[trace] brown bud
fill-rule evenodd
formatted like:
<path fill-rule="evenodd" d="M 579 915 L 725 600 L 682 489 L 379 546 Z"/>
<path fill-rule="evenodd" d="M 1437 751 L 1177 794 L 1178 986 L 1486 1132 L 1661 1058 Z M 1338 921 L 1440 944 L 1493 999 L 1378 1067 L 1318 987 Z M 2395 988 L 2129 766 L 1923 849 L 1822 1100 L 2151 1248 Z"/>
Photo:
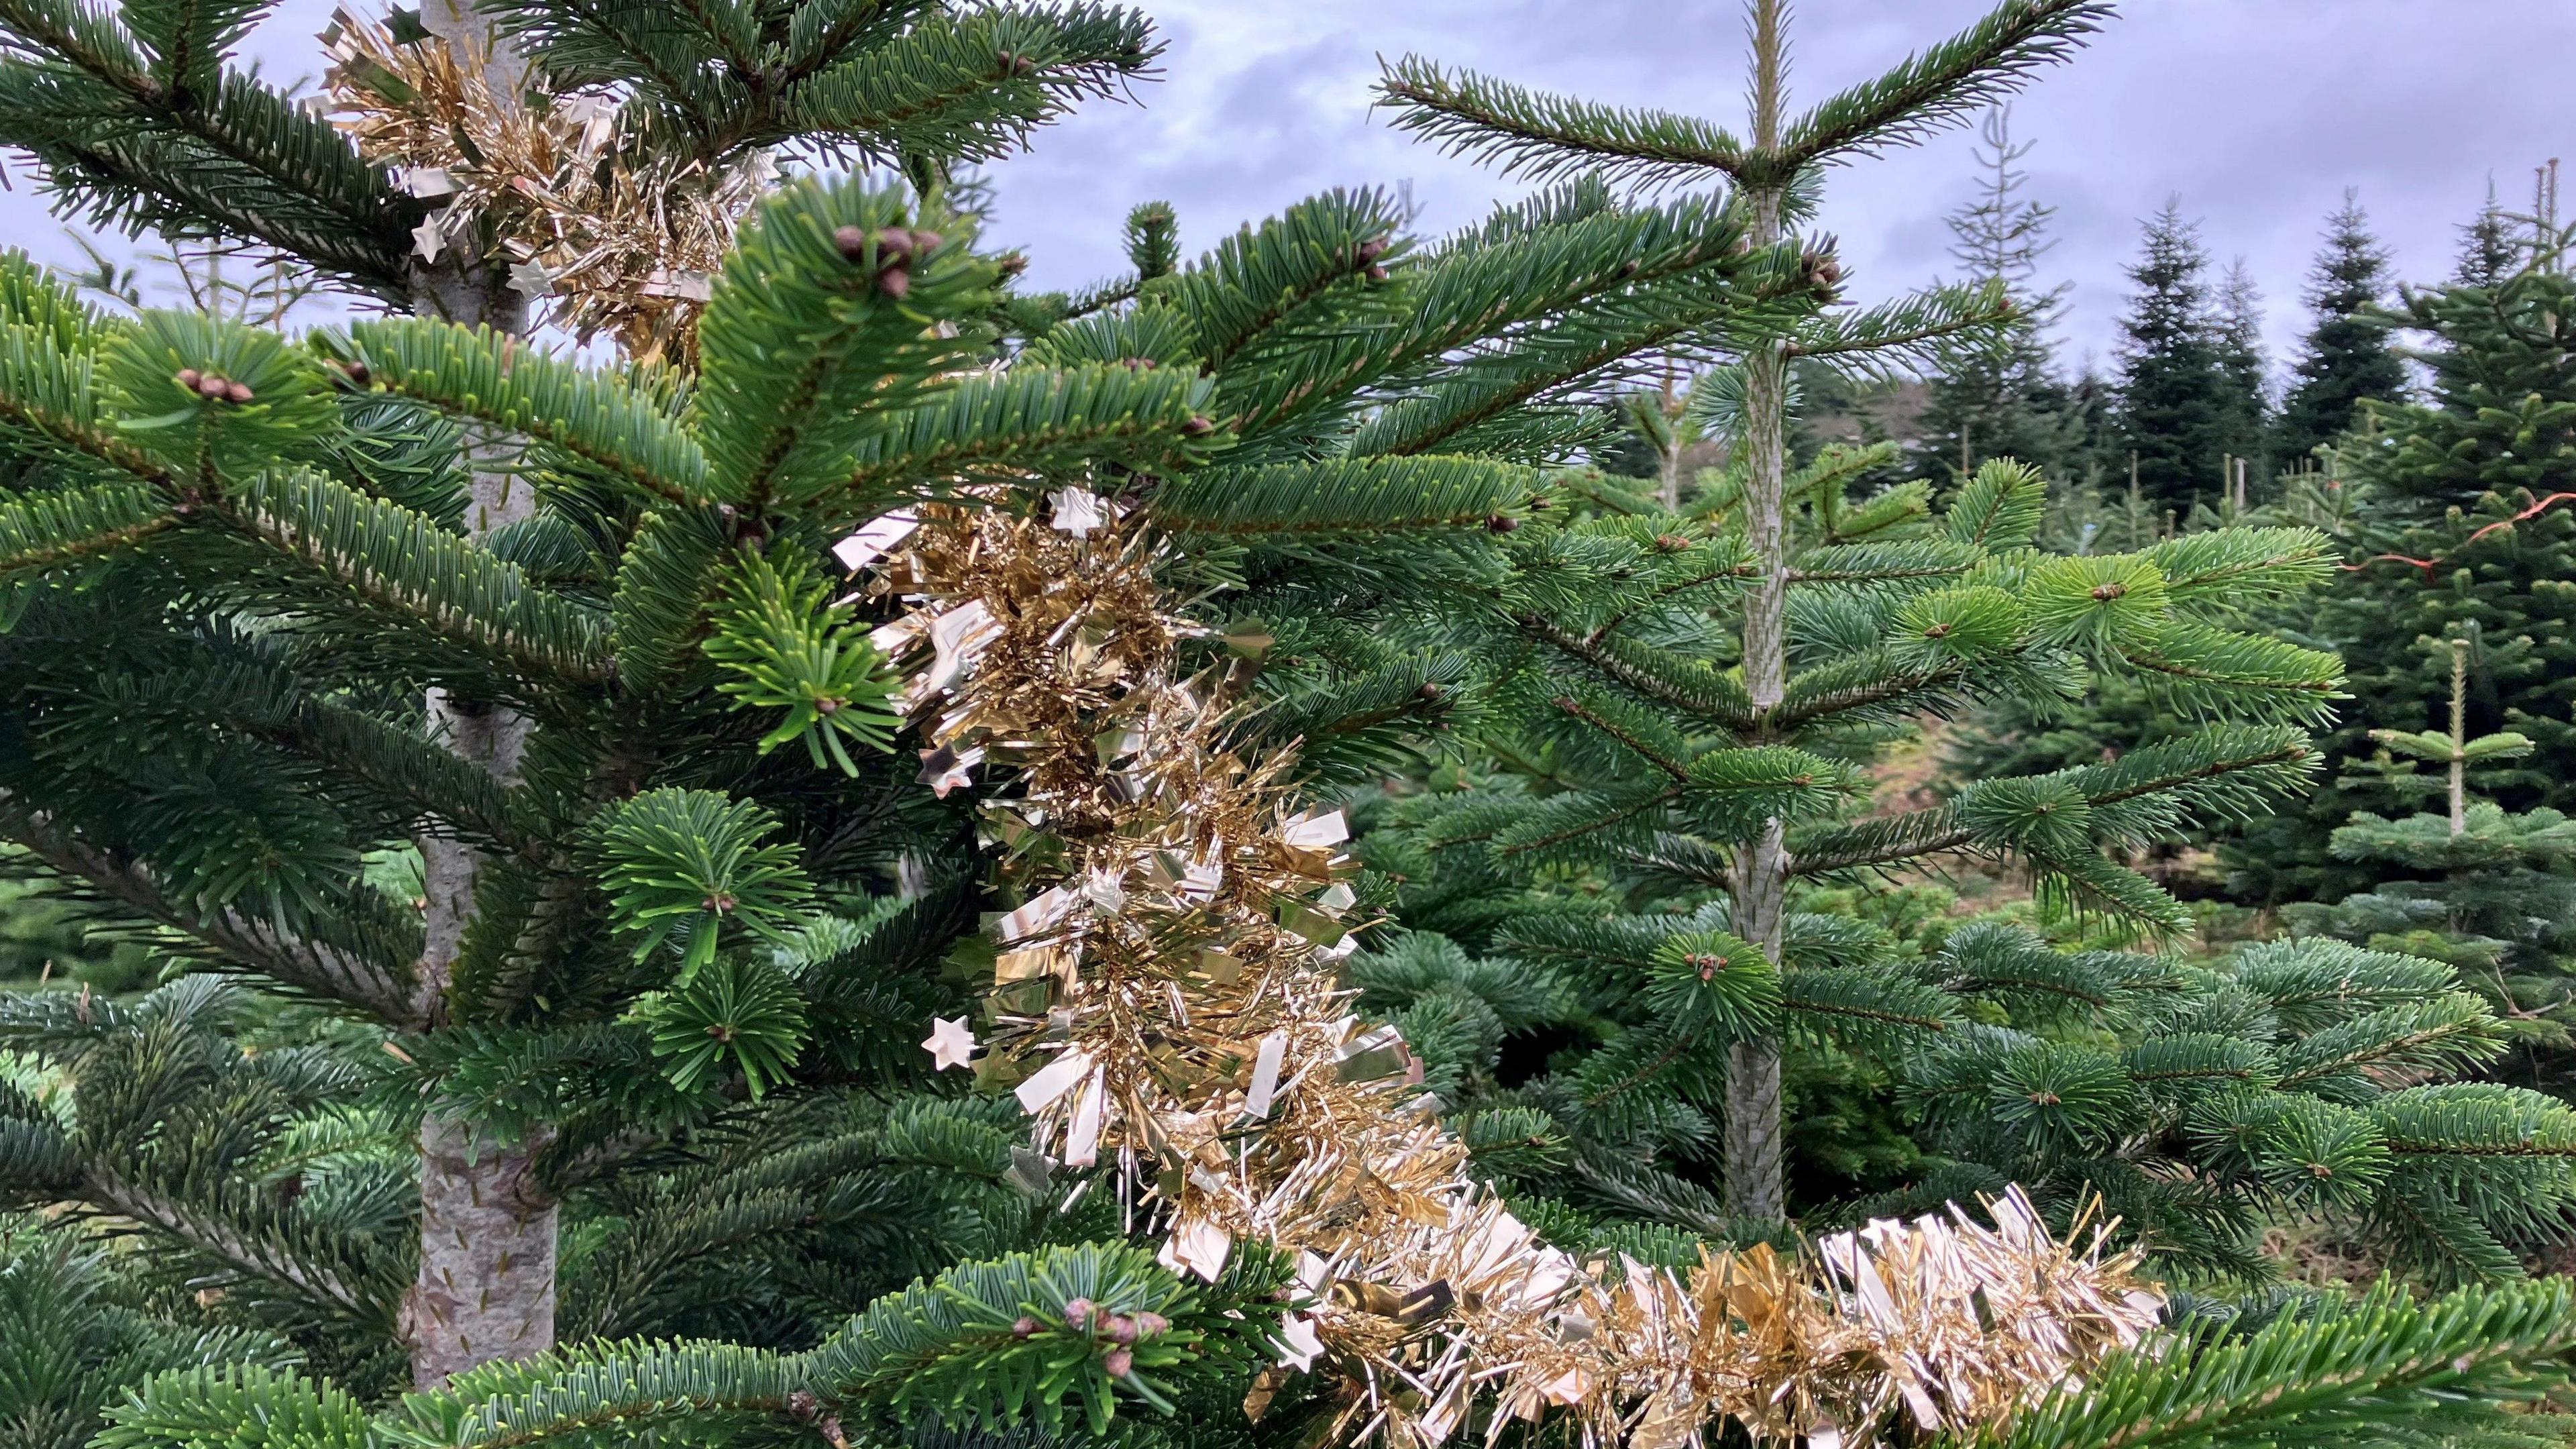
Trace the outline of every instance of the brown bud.
<path fill-rule="evenodd" d="M 363 360 L 353 360 L 344 364 L 343 370 L 350 381 L 360 387 L 370 386 L 372 379 L 371 369 Z"/>
<path fill-rule="evenodd" d="M 1445 692 L 1437 682 L 1426 682 L 1417 689 L 1417 698 L 1426 703 L 1437 702 L 1444 698 Z"/>
<path fill-rule="evenodd" d="M 734 895 L 724 892 L 717 892 L 703 899 L 702 908 L 712 913 L 721 915 L 730 912 L 737 906 L 738 902 Z"/>
<path fill-rule="evenodd" d="M 813 703 L 813 707 L 818 714 L 828 716 L 835 714 L 845 705 L 839 698 L 826 695 L 817 697 Z"/>
<path fill-rule="evenodd" d="M 1183 425 L 1182 430 L 1186 436 L 1197 437 L 1204 436 L 1215 431 L 1215 424 L 1212 420 L 1201 415 L 1193 415 Z"/>
<path fill-rule="evenodd" d="M 812 1423 L 820 1413 L 820 1405 L 818 1397 L 812 1391 L 799 1389 L 790 1393 L 787 1397 L 785 1406 L 791 1417 L 801 1423 Z"/>
<path fill-rule="evenodd" d="M 1620 278 L 1632 278 L 1638 274 L 1642 268 L 1641 262 L 1637 259 L 1631 258 L 1622 262 L 1618 270 Z"/>
<path fill-rule="evenodd" d="M 1018 276 L 1027 270 L 1028 261 L 1025 255 L 1016 251 L 1001 254 L 995 260 L 995 264 L 1001 276 L 1006 278 Z"/>
<path fill-rule="evenodd" d="M 195 385 L 195 390 L 202 396 L 210 400 L 219 399 L 225 395 L 227 389 L 226 380 L 211 374 L 203 374 Z"/>
<path fill-rule="evenodd" d="M 1135 1321 L 1140 1337 L 1147 1338 L 1157 1337 L 1170 1329 L 1170 1321 L 1164 1315 L 1146 1310 L 1135 1315 Z"/>
<path fill-rule="evenodd" d="M 1131 1349 L 1120 1347 L 1112 1350 L 1103 1357 L 1102 1364 L 1104 1369 L 1112 1378 L 1127 1378 L 1133 1369 L 1133 1355 Z"/>
<path fill-rule="evenodd" d="M 235 404 L 244 404 L 252 401 L 254 395 L 252 390 L 245 384 L 238 381 L 228 381 L 225 385 L 225 396 L 228 401 Z"/>
<path fill-rule="evenodd" d="M 1011 1332 L 1015 1338 L 1024 1340 L 1033 1336 L 1039 1329 L 1039 1324 L 1033 1317 L 1023 1316 L 1013 1322 Z"/>
<path fill-rule="evenodd" d="M 1121 365 L 1132 371 L 1150 370 L 1157 365 L 1154 359 L 1143 357 L 1132 356 L 1122 359 Z"/>
<path fill-rule="evenodd" d="M 1683 536 L 1669 533 L 1660 533 L 1654 537 L 1654 546 L 1658 552 L 1670 553 L 1684 551 L 1691 547 L 1691 541 Z"/>
<path fill-rule="evenodd" d="M 1686 957 L 1686 964 L 1697 968 L 1699 979 L 1710 982 L 1718 972 L 1726 968 L 1729 963 L 1727 957 L 1707 954 L 1694 954 Z"/>
<path fill-rule="evenodd" d="M 1489 516 L 1485 523 L 1490 531 L 1497 534 L 1507 534 L 1516 530 L 1520 525 L 1518 520 L 1503 514 L 1495 514 Z"/>
<path fill-rule="evenodd" d="M 1089 1298 L 1077 1297 L 1067 1302 L 1064 1307 L 1063 1314 L 1067 1326 L 1077 1331 L 1086 1331 L 1095 1313 L 1095 1306 Z"/>
<path fill-rule="evenodd" d="M 1107 1317 L 1102 1326 L 1102 1334 L 1115 1344 L 1130 1345 L 1137 1341 L 1139 1334 L 1138 1323 L 1131 1317 L 1119 1315 Z"/>
<path fill-rule="evenodd" d="M 1033 57 L 1008 51 L 1001 51 L 998 56 L 999 63 L 1006 74 L 1015 75 L 1027 75 L 1034 71 L 1037 64 Z"/>
<path fill-rule="evenodd" d="M 897 264 L 909 258 L 914 250 L 914 235 L 903 228 L 889 227 L 878 231 L 875 235 L 880 261 L 887 265 Z"/>
<path fill-rule="evenodd" d="M 1387 244 L 1384 238 L 1373 238 L 1360 243 L 1355 251 L 1355 259 L 1358 264 L 1365 267 L 1373 264 L 1386 252 Z"/>
<path fill-rule="evenodd" d="M 925 256 L 937 250 L 944 242 L 944 237 L 940 233 L 924 230 L 917 230 L 911 233 L 912 252 L 916 256 Z"/>
<path fill-rule="evenodd" d="M 1383 265 L 1370 265 L 1365 270 L 1363 274 L 1366 280 L 1374 283 L 1387 281 L 1391 274 Z"/>
<path fill-rule="evenodd" d="M 877 275 L 876 282 L 878 289 L 891 299 L 901 300 L 908 294 L 911 283 L 909 272 L 900 266 L 886 268 Z"/>
<path fill-rule="evenodd" d="M 192 368 L 183 368 L 176 375 L 176 381 L 184 388 L 193 390 L 199 386 L 202 376 L 199 370 Z"/>
<path fill-rule="evenodd" d="M 855 264 L 864 261 L 868 237 L 865 231 L 855 226 L 842 226 L 833 232 L 833 243 L 845 260 Z"/>

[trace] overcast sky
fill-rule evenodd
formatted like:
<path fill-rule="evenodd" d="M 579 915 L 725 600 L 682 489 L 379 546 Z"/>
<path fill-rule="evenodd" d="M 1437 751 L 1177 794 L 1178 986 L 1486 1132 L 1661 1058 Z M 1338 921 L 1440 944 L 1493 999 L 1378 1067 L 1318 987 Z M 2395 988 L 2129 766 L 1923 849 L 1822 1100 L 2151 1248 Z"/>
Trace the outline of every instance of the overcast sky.
<path fill-rule="evenodd" d="M 2510 204 L 2527 199 L 2531 167 L 2565 150 L 2576 163 L 2576 94 L 2565 82 L 2576 39 L 2572 0 L 2134 0 L 2074 63 L 2044 73 L 2013 109 L 2035 198 L 2059 208 L 2049 277 L 2075 284 L 2065 328 L 2070 358 L 2109 351 L 2140 217 L 2177 195 L 2221 263 L 2242 255 L 2266 296 L 2276 358 L 2305 330 L 2298 292 L 2324 217 L 2353 186 L 2406 277 L 2439 277 L 2493 176 Z M 1134 202 L 1164 198 L 1179 207 L 1187 251 L 1310 192 L 1338 185 L 1409 184 L 1428 229 L 1460 224 L 1518 189 L 1410 141 L 1368 108 L 1379 60 L 1411 52 L 1532 85 L 1614 102 L 1696 112 L 1742 128 L 1741 10 L 1737 0 L 1140 0 L 1168 41 L 1164 77 L 1125 103 L 1098 103 L 1039 136 L 1033 152 L 997 167 L 999 239 L 1027 248 L 1039 283 L 1070 286 L 1116 269 L 1118 222 Z M 1953 271 L 1942 217 L 1972 193 L 1972 135 L 1961 132 L 1835 173 L 1823 225 L 1840 236 L 1855 296 L 1872 299 Z M 1805 0 L 1795 20 L 1792 107 L 1815 101 L 1974 20 L 1987 0 Z M 308 74 L 329 0 L 289 0 L 248 47 L 276 74 Z M 21 183 L 0 205 L 10 240 L 48 257 L 76 257 Z"/>

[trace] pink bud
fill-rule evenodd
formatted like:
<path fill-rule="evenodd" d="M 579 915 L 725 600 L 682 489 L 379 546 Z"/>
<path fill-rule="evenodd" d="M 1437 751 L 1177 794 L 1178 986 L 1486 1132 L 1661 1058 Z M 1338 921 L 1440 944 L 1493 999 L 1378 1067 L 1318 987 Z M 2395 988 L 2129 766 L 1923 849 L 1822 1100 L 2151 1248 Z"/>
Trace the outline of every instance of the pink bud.
<path fill-rule="evenodd" d="M 1091 1300 L 1079 1297 L 1067 1302 L 1062 1313 L 1068 1327 L 1076 1331 L 1082 1331 L 1088 1328 L 1095 1311 L 1095 1306 Z"/>
<path fill-rule="evenodd" d="M 1121 1347 L 1112 1350 L 1103 1357 L 1103 1367 L 1112 1378 L 1127 1378 L 1133 1369 L 1133 1355 L 1131 1350 Z"/>

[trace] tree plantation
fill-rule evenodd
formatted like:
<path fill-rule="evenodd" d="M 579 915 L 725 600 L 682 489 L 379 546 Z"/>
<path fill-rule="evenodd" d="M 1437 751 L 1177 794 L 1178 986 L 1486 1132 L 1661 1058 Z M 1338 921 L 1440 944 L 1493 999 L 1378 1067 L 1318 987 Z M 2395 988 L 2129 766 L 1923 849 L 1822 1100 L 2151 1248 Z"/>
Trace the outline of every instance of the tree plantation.
<path fill-rule="evenodd" d="M 1380 119 L 1509 183 L 1490 215 L 1443 232 L 1394 184 L 1330 190 L 1253 219 L 1136 205 L 1120 275 L 1053 292 L 989 233 L 1011 190 L 982 172 L 1170 61 L 1142 10 L 955 0 L 450 0 L 333 14 L 300 90 L 242 57 L 269 7 L 240 0 L 0 0 L 0 135 L 57 213 L 140 245 L 179 285 L 161 306 L 110 253 L 85 274 L 0 255 L 0 1449 L 586 1449 L 634 1443 L 888 1449 L 1439 1447 L 2213 1449 L 2336 1442 L 2539 1449 L 2576 1440 L 2561 1378 L 2576 1332 L 2576 418 L 2576 287 L 2554 182 L 2467 219 L 2455 274 L 2406 282 L 2355 194 L 2324 223 L 2295 357 L 2265 355 L 2260 295 L 2176 202 L 2146 219 L 2109 363 L 2061 359 L 2052 224 L 2008 102 L 2121 37 L 2105 0 L 2011 0 L 1879 73 L 1792 93 L 1790 8 L 1747 3 L 1740 118 L 1544 92 L 1426 55 L 1383 62 Z M 1961 278 L 1863 303 L 1819 214 L 1850 176 L 1936 138 L 1976 148 L 1978 194 L 1949 224 Z"/>

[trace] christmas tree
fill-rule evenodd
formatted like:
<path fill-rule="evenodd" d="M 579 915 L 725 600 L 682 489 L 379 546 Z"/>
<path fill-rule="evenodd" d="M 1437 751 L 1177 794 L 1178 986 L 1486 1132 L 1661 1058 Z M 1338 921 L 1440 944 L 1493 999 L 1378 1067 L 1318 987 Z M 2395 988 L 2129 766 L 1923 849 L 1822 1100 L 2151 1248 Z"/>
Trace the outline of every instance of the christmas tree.
<path fill-rule="evenodd" d="M 1929 380 L 1930 395 L 1923 419 L 1922 474 L 1951 489 L 1963 487 L 1983 459 L 2008 456 L 2030 464 L 2058 482 L 2076 481 L 2084 428 L 2068 389 L 2053 373 L 2054 343 L 2048 334 L 2062 310 L 2068 284 L 2042 288 L 2036 283 L 2040 260 L 2055 244 L 2047 232 L 2056 209 L 2025 196 L 2029 176 L 2019 165 L 2036 144 L 2013 139 L 2008 107 L 1998 106 L 1983 121 L 1976 156 L 1982 170 L 1977 197 L 1946 219 L 1953 238 L 1951 254 L 1977 280 L 2002 286 L 2013 313 L 1985 346 L 1961 349 Z"/>
<path fill-rule="evenodd" d="M 1782 334 L 1736 334 L 1743 361 L 1694 389 L 1724 403 L 1738 458 L 1719 489 L 1681 517 L 1607 506 L 1513 535 L 1519 568 L 1497 632 L 1472 647 L 1506 676 L 1497 702 L 1539 787 L 1517 798 L 1468 798 L 1441 838 L 1479 838 L 1523 868 L 1561 862 L 1650 871 L 1686 890 L 1725 892 L 1727 913 L 1654 956 L 1656 974 L 1714 961 L 1658 1011 L 1660 1025 L 1586 1061 L 1587 1099 L 1674 1077 L 1693 1083 L 1725 1135 L 1721 1174 L 1727 1215 L 1756 1222 L 1783 1218 L 1781 1047 L 1809 1027 L 1885 1050 L 1885 1035 L 1944 1014 L 1919 986 L 1857 960 L 1809 973 L 1784 955 L 1789 884 L 1965 849 L 2028 860 L 2057 899 L 2162 933 L 2181 927 L 2179 907 L 2102 851 L 2143 845 L 2202 809 L 2235 810 L 2300 779 L 2312 756 L 2298 722 L 2319 719 L 2339 679 L 2332 658 L 2226 627 L 2236 600 L 2311 586 L 2323 571 L 2322 539 L 2292 529 L 2195 535 L 2140 553 L 2051 558 L 2032 553 L 2045 485 L 2017 462 L 1991 461 L 1938 512 L 1921 483 L 1860 499 L 1846 492 L 1874 455 L 1836 449 L 1792 476 L 1781 459 L 1787 357 L 1880 367 L 1921 339 L 1989 329 L 2012 314 L 1995 287 L 1950 301 L 1914 297 Z M 1782 112 L 1778 7 L 1753 7 L 1754 141 L 1748 148 L 1703 122 L 1610 111 L 1406 62 L 1387 81 L 1408 127 L 1532 174 L 1609 161 L 1657 181 L 1731 175 L 1761 210 L 1803 195 L 1805 167 L 1921 133 L 2062 54 L 2097 18 L 2089 6 L 2010 6 L 1891 77 L 1834 97 L 1792 123 Z M 1861 760 L 1893 722 L 1990 696 L 2072 697 L 2088 667 L 2150 680 L 2187 708 L 2230 722 L 2087 771 L 1981 782 L 1952 805 L 1890 817 L 1852 820 Z"/>
<path fill-rule="evenodd" d="M 2568 500 L 2576 470 L 2576 397 L 2567 370 L 2576 282 L 2565 270 L 2565 232 L 2539 208 L 2522 220 L 2493 219 L 2516 261 L 2499 280 L 2408 291 L 2395 323 L 2424 340 L 2404 354 L 2431 372 L 2432 395 L 2420 404 L 2364 403 L 2363 426 L 2341 444 L 2317 519 L 2337 529 L 2349 569 L 2315 609 L 2288 623 L 2310 641 L 2343 653 L 2354 699 L 2322 742 L 2331 767 L 2326 783 L 2294 812 L 2254 826 L 2226 857 L 2246 895 L 2266 901 L 2337 900 L 2373 885 L 2377 872 L 2336 856 L 2330 841 L 2358 810 L 2385 808 L 2384 774 L 2372 768 L 2374 730 L 2415 731 L 2448 712 L 2447 677 L 2422 667 L 2426 649 L 2468 642 L 2467 728 L 2473 735 L 2512 730 L 2533 741 L 2530 755 L 2469 763 L 2467 786 L 2508 812 L 2576 807 L 2566 783 L 2576 766 L 2576 724 L 2571 724 L 2570 579 L 2576 577 L 2576 524 Z"/>
<path fill-rule="evenodd" d="M 1291 785 L 1364 773 L 1483 712 L 1518 723 L 1525 672 L 1470 678 L 1453 648 L 1558 559 L 1737 558 L 1755 587 L 1752 703 L 1784 726 L 2019 675 L 2055 640 L 2305 700 L 2332 688 L 2325 662 L 2193 619 L 2194 592 L 2296 583 L 2311 547 L 2290 534 L 2131 561 L 2096 579 L 2021 557 L 2032 480 L 1999 465 L 1927 524 L 1919 495 L 1847 507 L 1841 460 L 1796 479 L 1800 555 L 1831 610 L 1883 582 L 1922 615 L 1892 691 L 1789 676 L 1782 406 L 1788 355 L 1884 357 L 1994 319 L 1980 295 L 1812 321 L 1837 265 L 1781 236 L 1800 171 L 1973 107 L 2090 24 L 2098 6 L 2013 2 L 1963 40 L 1757 141 L 1752 200 L 1633 205 L 1580 181 L 1426 246 L 1382 192 L 1319 196 L 1179 267 L 1168 209 L 1130 217 L 1132 275 L 1070 297 L 1015 296 L 952 169 L 1152 61 L 1142 22 L 1115 10 L 527 5 L 338 21 L 331 127 L 222 61 L 253 13 L 133 2 L 117 14 L 15 8 L 7 127 L 69 201 L 136 226 L 249 239 L 400 312 L 302 336 L 200 312 L 100 313 L 19 257 L 0 270 L 0 421 L 16 464 L 0 515 L 0 828 L 81 904 L 199 967 L 133 1001 L 48 991 L 1 1012 L 0 1178 L 15 1201 L 129 1230 L 155 1323 L 114 1325 L 60 1291 L 50 1372 L 166 1367 L 108 1415 L 107 1445 L 865 1440 L 1108 1433 L 1118 1407 L 1241 1404 L 1285 1436 L 1432 1445 L 1486 1413 L 1667 1449 L 1722 1417 L 1768 1437 L 2001 1431 L 2053 1384 L 2097 1386 L 2047 1409 L 2067 1445 L 2136 1440 L 2128 1415 L 2191 1392 L 2199 1443 L 2372 1425 L 2423 1430 L 2508 1393 L 2568 1332 L 2559 1286 L 2148 1345 L 2159 1302 L 2115 1243 L 2048 1227 L 2022 1195 L 1824 1246 L 1594 1276 L 1492 1200 L 1411 1076 L 1401 1033 L 1351 1020 L 1334 974 L 1362 905 L 1338 818 Z M 1697 338 L 1745 339 L 1746 471 L 1678 550 L 1629 526 L 1529 522 L 1567 508 L 1526 465 L 1580 445 L 1629 360 Z M 1772 953 L 1668 971 L 1680 1011 L 1721 1016 L 1779 955 L 1785 824 L 1820 824 L 1842 781 L 1821 728 L 1712 751 L 1688 826 L 1759 848 L 1733 922 Z M 2153 921 L 2160 905 L 2100 859 L 2076 803 L 2116 838 L 2153 826 L 2157 776 L 1957 813 L 1967 844 L 2019 846 L 2085 901 Z M 2287 733 L 2194 764 L 2202 805 L 2298 762 Z M 895 166 L 903 176 L 771 186 L 769 146 Z M 244 1330 L 218 1366 L 171 1347 L 188 1307 Z M 592 365 L 523 335 L 536 298 L 546 323 L 624 354 Z M 1830 832 L 1813 848 L 1855 866 L 1906 854 Z M 70 1426 L 96 1397 L 7 1387 Z M 2246 1383 L 2290 1354 L 2323 1388 Z M 927 1072 L 970 1065 L 987 1098 Z"/>
<path fill-rule="evenodd" d="M 231 1176 L 260 1133 L 164 1154 L 141 1150 L 101 1107 L 71 1127 L 31 1102 L 14 1191 L 135 1217 L 232 1276 L 306 1299 L 321 1335 L 403 1343 L 419 1384 L 554 1341 L 562 1198 L 776 1079 L 815 1034 L 857 1071 L 886 998 L 863 951 L 843 955 L 838 987 L 714 949 L 738 935 L 783 942 L 810 892 L 864 886 L 890 845 L 936 863 L 943 834 L 877 756 L 890 731 L 875 656 L 787 543 L 900 496 L 919 459 L 896 446 L 873 474 L 840 461 L 983 343 L 917 341 L 911 315 L 963 316 L 991 286 L 933 193 L 804 192 L 778 204 L 731 302 L 700 330 L 697 306 L 780 145 L 939 170 L 1006 150 L 1068 103 L 1149 68 L 1155 49 L 1141 18 L 1107 7 L 859 15 L 792 5 L 677 29 L 635 12 L 531 4 L 486 16 L 449 5 L 334 23 L 329 118 L 227 60 L 258 10 L 136 4 L 111 19 L 42 5 L 9 13 L 0 134 L 38 157 L 57 203 L 130 228 L 250 241 L 342 289 L 409 311 L 310 346 L 203 315 L 100 316 L 19 258 L 7 261 L 9 445 L 24 463 L 1 529 L 11 593 L 0 827 L 58 878 L 190 952 L 372 1024 L 414 1078 L 416 1228 L 338 1233 L 322 1203 L 265 1201 Z M 1173 383 L 1123 377 L 1048 414 L 982 414 L 960 431 L 1006 448 L 1154 452 L 1192 415 Z M 624 376 L 583 374 L 517 340 L 537 306 L 557 325 L 615 337 L 639 362 Z M 477 1092 L 557 1098 L 532 1120 L 472 1108 Z M 81 1091 L 118 1092 L 156 1062 L 74 1073 Z M 916 919 L 959 909 L 955 884 L 915 902 Z M 685 937 L 676 978 L 659 942 Z"/>
<path fill-rule="evenodd" d="M 1913 918 L 1902 901 L 1809 890 L 1787 918 L 1780 1005 L 1790 1027 L 1788 1135 L 1807 1227 L 1925 1209 L 2020 1183 L 2044 1211 L 2074 1215 L 2097 1197 L 2152 1246 L 2160 1271 L 2193 1277 L 2264 1279 L 2263 1230 L 2285 1217 L 2319 1222 L 2356 1253 L 2438 1282 L 2504 1276 L 2566 1236 L 2562 1216 L 2576 1201 L 2576 1114 L 2536 1092 L 2443 1080 L 2480 1067 L 2502 1076 L 2516 1025 L 2491 1009 L 2472 966 L 2405 953 L 2409 942 L 2271 944 L 2200 962 L 2041 936 L 2007 919 Z M 1724 935 L 1723 901 L 1684 913 L 1603 915 L 1604 890 L 1638 892 L 1638 881 L 1500 870 L 1485 842 L 1447 828 L 1497 792 L 1427 791 L 1371 806 L 1364 857 L 1402 881 L 1398 913 L 1413 929 L 1350 963 L 1363 1002 L 1402 1026 L 1486 1169 L 1560 1239 L 1653 1261 L 1690 1261 L 1702 1240 L 1741 1237 L 1710 1183 L 1709 1096 L 1673 1032 L 1675 956 Z M 1827 988 L 1861 978 L 1876 990 L 1874 1036 L 1835 1016 Z M 2530 1159 L 2460 1172 L 2474 1142 Z"/>
<path fill-rule="evenodd" d="M 2390 289 L 2389 257 L 2368 229 L 2368 219 L 2353 192 L 2347 191 L 2343 206 L 2329 218 L 2326 239 L 2311 269 L 2305 299 L 2315 319 L 2294 369 L 2295 379 L 2277 422 L 2272 455 L 2285 466 L 2304 463 L 2356 424 L 2363 399 L 2396 400 L 2405 388 L 2403 365 L 2390 347 L 2385 326 L 2369 313 L 2384 301 Z"/>
<path fill-rule="evenodd" d="M 2392 819 L 2362 811 L 2330 841 L 2336 857 L 2428 879 L 2387 879 L 2331 905 L 2293 903 L 2286 912 L 2297 929 L 2445 959 L 2488 995 L 2513 1030 L 2514 1058 L 2493 1068 L 2495 1076 L 2566 1095 L 2570 1088 L 2570 1022 L 2576 1020 L 2576 993 L 2569 990 L 2576 945 L 2576 824 L 2554 808 L 2514 813 L 2468 796 L 2467 767 L 2530 755 L 2532 741 L 2511 731 L 2471 738 L 2467 733 L 2468 640 L 2450 641 L 2451 699 L 2448 731 L 2373 730 L 2372 738 L 2405 762 L 2389 778 L 2395 787 L 2420 783 L 2408 770 L 2419 761 L 2442 765 L 2447 812 Z"/>
<path fill-rule="evenodd" d="M 2121 323 L 2118 424 L 2122 444 L 2133 453 L 2135 487 L 2152 515 L 2187 514 L 2198 504 L 2219 502 L 2220 465 L 2241 422 L 2241 397 L 2230 384 L 2226 342 L 2214 314 L 2207 255 L 2196 226 L 2181 215 L 2178 198 L 2145 223 L 2141 257 L 2127 272 L 2136 290 Z"/>

